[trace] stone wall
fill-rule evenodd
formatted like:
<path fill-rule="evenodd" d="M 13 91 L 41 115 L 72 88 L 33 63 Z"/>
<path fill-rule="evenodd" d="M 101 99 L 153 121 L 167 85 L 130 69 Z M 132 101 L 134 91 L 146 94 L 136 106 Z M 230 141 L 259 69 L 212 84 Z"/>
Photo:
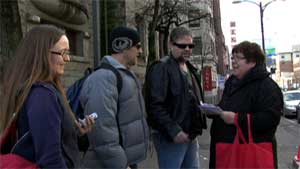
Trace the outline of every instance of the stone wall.
<path fill-rule="evenodd" d="M 0 76 L 1 78 L 4 65 L 6 65 L 8 60 L 10 60 L 17 45 L 24 34 L 33 27 L 40 24 L 53 24 L 65 29 L 70 42 L 70 46 L 72 46 L 71 53 L 72 51 L 71 62 L 67 64 L 63 80 L 66 86 L 68 86 L 83 75 L 84 70 L 88 67 L 93 67 L 94 56 L 93 53 L 93 36 L 92 3 L 91 1 L 73 0 L 53 0 L 49 1 L 39 0 L 12 0 L 8 1 L 0 1 L 1 20 L 0 24 L 1 28 L 0 55 Z"/>
<path fill-rule="evenodd" d="M 8 1 L 0 1 L 0 87 L 3 80 L 3 73 L 8 62 L 13 56 L 14 52 L 17 47 L 18 43 L 22 37 L 21 25 L 20 20 L 19 11 L 18 7 L 17 0 L 12 0 Z"/>
<path fill-rule="evenodd" d="M 102 0 L 101 2 L 100 0 L 101 15 L 101 19 L 100 23 L 101 27 L 101 57 L 105 56 L 105 55 L 109 54 L 108 44 L 109 38 L 110 33 L 113 28 L 119 25 L 126 25 L 125 18 L 125 0 Z"/>

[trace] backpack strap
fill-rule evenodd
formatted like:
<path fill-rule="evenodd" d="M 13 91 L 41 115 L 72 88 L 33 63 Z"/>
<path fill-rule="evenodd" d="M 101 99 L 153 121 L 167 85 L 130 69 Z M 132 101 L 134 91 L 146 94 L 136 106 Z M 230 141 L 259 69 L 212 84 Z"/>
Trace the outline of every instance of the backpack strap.
<path fill-rule="evenodd" d="M 102 62 L 100 66 L 94 69 L 94 71 L 95 71 L 99 69 L 107 69 L 112 71 L 115 75 L 117 79 L 117 84 L 118 94 L 120 95 L 121 90 L 123 85 L 122 77 L 119 71 L 115 67 L 108 63 Z M 119 134 L 119 143 L 123 148 L 123 141 L 120 128 L 119 117 L 120 104 L 119 97 L 118 98 L 117 105 L 117 109 L 116 118 L 117 126 Z"/>
<path fill-rule="evenodd" d="M 116 68 L 111 65 L 107 63 L 103 62 L 100 66 L 94 69 L 94 71 L 98 70 L 99 69 L 103 69 L 101 68 L 111 70 L 115 75 L 117 79 L 117 85 L 118 93 L 120 94 L 122 87 L 123 83 L 122 85 L 123 81 L 122 83 L 122 78 L 120 73 Z"/>

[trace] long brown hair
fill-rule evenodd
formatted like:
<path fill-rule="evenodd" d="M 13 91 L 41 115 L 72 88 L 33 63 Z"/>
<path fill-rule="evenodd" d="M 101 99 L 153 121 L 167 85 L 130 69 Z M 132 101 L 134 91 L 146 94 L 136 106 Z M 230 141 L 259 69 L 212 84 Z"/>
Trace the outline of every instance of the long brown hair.
<path fill-rule="evenodd" d="M 67 101 L 63 87 L 60 77 L 54 77 L 53 72 L 50 67 L 50 51 L 53 47 L 60 39 L 66 33 L 62 30 L 52 25 L 40 25 L 31 29 L 25 36 L 19 45 L 17 50 L 15 56 L 7 68 L 4 76 L 2 96 L 1 99 L 2 100 L 0 112 L 0 135 L 10 123 L 10 119 L 12 119 L 13 115 L 18 115 L 18 114 L 28 95 L 32 86 L 36 82 L 47 82 L 53 84 L 59 91 L 63 95 L 64 103 L 63 103 L 70 111 Z M 72 115 L 74 119 L 74 115 L 69 111 Z"/>

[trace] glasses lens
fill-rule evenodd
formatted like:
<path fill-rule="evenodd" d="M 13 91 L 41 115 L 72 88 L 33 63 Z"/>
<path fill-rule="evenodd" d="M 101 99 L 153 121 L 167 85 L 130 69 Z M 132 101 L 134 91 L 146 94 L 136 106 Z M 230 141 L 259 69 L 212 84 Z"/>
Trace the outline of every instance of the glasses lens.
<path fill-rule="evenodd" d="M 136 47 L 138 49 L 142 48 L 141 47 L 141 44 L 137 44 Z"/>
<path fill-rule="evenodd" d="M 66 57 L 70 55 L 70 51 L 69 51 L 65 50 L 67 51 L 62 51 L 61 55 L 64 57 Z"/>
<path fill-rule="evenodd" d="M 174 45 L 181 49 L 186 49 L 186 47 L 189 47 L 189 49 L 192 49 L 196 46 L 193 44 L 180 44 L 174 43 Z"/>
<path fill-rule="evenodd" d="M 231 60 L 235 60 L 239 61 L 240 60 L 245 59 L 245 57 L 233 56 L 232 55 Z"/>
<path fill-rule="evenodd" d="M 189 48 L 192 49 L 195 47 L 195 44 L 189 44 Z"/>

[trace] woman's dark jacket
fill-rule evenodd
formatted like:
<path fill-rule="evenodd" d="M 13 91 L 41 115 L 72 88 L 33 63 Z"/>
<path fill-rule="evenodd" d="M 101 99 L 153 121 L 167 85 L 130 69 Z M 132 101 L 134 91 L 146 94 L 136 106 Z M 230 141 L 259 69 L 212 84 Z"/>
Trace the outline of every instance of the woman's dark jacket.
<path fill-rule="evenodd" d="M 167 139 L 171 141 L 181 130 L 189 134 L 190 138 L 193 139 L 198 135 L 202 133 L 202 129 L 206 127 L 206 120 L 198 107 L 199 101 L 202 98 L 191 96 L 192 94 L 189 89 L 187 79 L 182 72 L 177 61 L 172 57 L 165 57 L 151 68 L 147 74 L 146 81 L 146 95 L 145 99 L 149 125 L 155 130 L 165 135 Z M 197 85 L 201 90 L 200 82 L 196 73 L 196 69 L 187 61 L 187 65 L 190 72 L 197 80 Z"/>
<path fill-rule="evenodd" d="M 77 133 L 71 116 L 65 109 L 62 103 L 61 96 L 54 86 L 48 83 L 34 83 L 23 107 L 19 115 L 18 121 L 19 139 L 29 130 L 29 133 L 20 144 L 19 143 L 14 152 L 33 162 L 37 163 L 42 168 L 77 168 L 80 161 L 80 153 L 78 148 Z"/>
<path fill-rule="evenodd" d="M 219 105 L 224 111 L 230 111 L 238 113 L 238 121 L 247 139 L 248 139 L 247 124 L 247 113 L 251 114 L 252 132 L 253 132 L 254 142 L 272 142 L 275 156 L 276 158 L 276 145 L 275 132 L 280 121 L 283 104 L 283 98 L 281 90 L 278 86 L 269 76 L 264 65 L 257 65 L 246 74 L 243 79 L 239 80 L 233 76 L 232 76 L 226 81 L 223 95 Z M 218 142 L 225 142 L 232 143 L 236 134 L 236 126 L 227 124 L 218 116 L 214 116 L 211 128 L 210 168 L 215 168 L 215 144 Z"/>

